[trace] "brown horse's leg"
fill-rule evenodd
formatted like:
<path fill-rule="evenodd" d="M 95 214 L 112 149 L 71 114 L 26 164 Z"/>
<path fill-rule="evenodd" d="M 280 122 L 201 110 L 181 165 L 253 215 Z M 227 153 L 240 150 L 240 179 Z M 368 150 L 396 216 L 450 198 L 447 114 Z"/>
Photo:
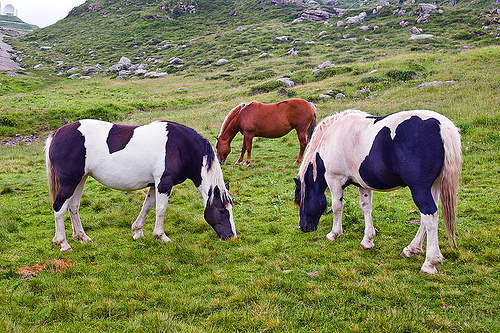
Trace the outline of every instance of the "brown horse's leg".
<path fill-rule="evenodd" d="M 245 138 L 246 143 L 247 159 L 244 165 L 247 166 L 250 164 L 251 158 L 251 152 L 252 148 L 253 136 L 249 135 L 249 136 Z"/>
<path fill-rule="evenodd" d="M 306 130 L 307 129 L 302 130 L 296 129 L 300 145 L 300 149 L 299 154 L 296 161 L 295 162 L 296 164 L 301 162 L 302 160 L 303 155 L 307 145 Z"/>
<path fill-rule="evenodd" d="M 241 164 L 244 158 L 244 156 L 246 149 L 246 137 L 244 136 L 241 152 L 240 156 L 236 163 L 234 164 L 238 165 Z"/>

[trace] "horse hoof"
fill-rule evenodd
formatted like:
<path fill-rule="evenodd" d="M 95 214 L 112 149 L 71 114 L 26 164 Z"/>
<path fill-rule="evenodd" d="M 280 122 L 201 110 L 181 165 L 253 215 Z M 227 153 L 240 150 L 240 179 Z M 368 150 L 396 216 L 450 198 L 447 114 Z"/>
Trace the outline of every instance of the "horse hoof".
<path fill-rule="evenodd" d="M 419 273 L 422 274 L 426 274 L 433 275 L 438 273 L 437 269 L 436 268 L 432 266 L 433 267 L 426 267 L 425 269 L 423 265 Z"/>
<path fill-rule="evenodd" d="M 134 240 L 136 240 L 140 238 L 144 237 L 143 231 L 141 229 L 140 231 L 134 232 L 133 239 Z"/>
<path fill-rule="evenodd" d="M 371 242 L 363 243 L 363 241 L 360 245 L 360 248 L 365 250 L 368 249 L 372 248 L 374 246 L 374 242 L 372 240 Z"/>
<path fill-rule="evenodd" d="M 331 232 L 327 234 L 326 237 L 328 240 L 333 241 L 341 236 L 343 234 L 337 235 L 333 233 Z"/>
<path fill-rule="evenodd" d="M 61 252 L 68 252 L 72 251 L 72 250 L 71 246 L 67 245 L 68 246 L 63 246 L 61 245 L 60 253 Z"/>

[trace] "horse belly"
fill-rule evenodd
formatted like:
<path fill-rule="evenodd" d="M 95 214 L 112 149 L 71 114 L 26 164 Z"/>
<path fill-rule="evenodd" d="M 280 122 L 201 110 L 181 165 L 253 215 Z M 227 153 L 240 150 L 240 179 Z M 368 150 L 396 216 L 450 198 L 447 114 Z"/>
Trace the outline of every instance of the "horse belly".
<path fill-rule="evenodd" d="M 104 167 L 94 167 L 89 170 L 89 174 L 99 182 L 104 185 L 111 188 L 124 191 L 130 191 L 144 188 L 155 183 L 155 178 L 151 171 L 142 167 L 137 164 L 129 163 L 123 164 L 109 163 Z"/>
<path fill-rule="evenodd" d="M 86 135 L 86 145 L 87 151 L 85 171 L 99 182 L 106 186 L 116 189 L 127 191 L 140 189 L 155 183 L 155 179 L 159 179 L 164 171 L 165 159 L 165 146 L 167 139 L 165 133 L 165 126 L 141 126 L 136 129 L 133 136 L 124 148 L 120 150 L 110 152 L 106 143 L 107 131 L 99 135 Z M 159 131 L 158 136 L 154 131 Z"/>

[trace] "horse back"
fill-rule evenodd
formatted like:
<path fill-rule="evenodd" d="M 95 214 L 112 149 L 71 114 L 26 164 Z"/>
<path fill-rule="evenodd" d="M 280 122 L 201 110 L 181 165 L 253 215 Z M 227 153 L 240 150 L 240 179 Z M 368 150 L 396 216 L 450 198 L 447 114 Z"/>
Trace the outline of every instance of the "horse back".
<path fill-rule="evenodd" d="M 355 114 L 344 117 L 335 124 L 335 128 L 328 131 L 334 133 L 329 136 L 337 142 L 338 152 L 334 158 L 343 161 L 344 172 L 356 182 L 365 187 L 383 191 L 405 186 L 416 186 L 422 184 L 430 188 L 440 174 L 444 164 L 444 155 L 445 151 L 441 131 L 441 122 L 450 121 L 436 113 L 428 111 L 405 111 L 382 117 L 374 117 L 367 114 Z"/>
<path fill-rule="evenodd" d="M 240 113 L 238 117 L 240 132 L 250 132 L 255 133 L 255 136 L 270 137 L 280 137 L 286 134 L 294 128 L 302 128 L 307 129 L 314 117 L 315 113 L 315 107 L 310 103 L 301 99 L 290 99 L 276 103 L 266 104 L 254 101 L 246 106 Z"/>

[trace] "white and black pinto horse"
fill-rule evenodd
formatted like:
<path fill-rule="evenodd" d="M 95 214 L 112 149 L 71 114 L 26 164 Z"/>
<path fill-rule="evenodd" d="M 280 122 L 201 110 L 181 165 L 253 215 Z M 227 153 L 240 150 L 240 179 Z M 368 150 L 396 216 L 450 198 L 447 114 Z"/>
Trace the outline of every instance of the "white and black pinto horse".
<path fill-rule="evenodd" d="M 457 193 L 461 166 L 461 143 L 459 131 L 449 119 L 433 111 L 404 111 L 381 117 L 375 117 L 359 110 L 348 110 L 326 118 L 316 127 L 300 168 L 296 182 L 295 201 L 300 207 L 300 229 L 305 232 L 316 230 L 319 220 L 327 205 L 325 193 L 327 185 L 332 193 L 333 229 L 326 235 L 327 239 L 334 240 L 342 235 L 342 200 L 344 188 L 352 184 L 359 187 L 361 209 L 365 220 L 365 228 L 361 248 L 367 249 L 374 246 L 375 231 L 371 217 L 373 190 L 388 191 L 407 186 L 411 191 L 412 197 L 421 214 L 421 223 L 416 235 L 409 245 L 401 253 L 401 257 L 409 257 L 422 252 L 423 241 L 427 233 L 427 249 L 425 261 L 420 272 L 432 274 L 437 272 L 435 265 L 442 262 L 443 258 L 438 243 L 438 204 L 441 197 L 442 212 L 447 236 L 452 247 L 456 246 L 455 237 Z"/>
<path fill-rule="evenodd" d="M 210 143 L 191 128 L 173 122 L 161 121 L 142 126 L 121 125 L 95 120 L 87 119 L 68 124 L 53 132 L 46 141 L 45 151 L 47 172 L 55 219 L 55 236 L 52 243 L 61 246 L 61 251 L 72 250 L 66 239 L 64 224 L 64 214 L 69 210 L 73 231 L 73 238 L 79 240 L 83 243 L 92 241 L 84 232 L 78 211 L 86 179 L 90 175 L 101 183 L 114 189 L 129 191 L 150 187 L 139 215 L 131 227 L 134 240 L 143 237 L 143 225 L 147 214 L 156 202 L 156 218 L 153 236 L 165 242 L 171 241 L 164 233 L 164 216 L 172 186 L 183 182 L 188 178 L 192 180 L 202 196 L 205 207 L 204 217 L 222 240 L 236 236 L 232 210 L 232 201 L 224 182 L 221 169 Z"/>

